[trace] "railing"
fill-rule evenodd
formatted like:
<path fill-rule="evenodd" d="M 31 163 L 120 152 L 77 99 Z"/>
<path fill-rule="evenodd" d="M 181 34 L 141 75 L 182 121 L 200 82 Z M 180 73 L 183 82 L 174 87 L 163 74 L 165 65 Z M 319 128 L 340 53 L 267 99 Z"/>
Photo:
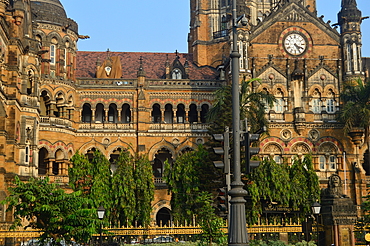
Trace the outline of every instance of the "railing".
<path fill-rule="evenodd" d="M 128 124 L 120 123 L 81 123 L 83 124 L 79 124 L 79 129 L 82 130 L 105 130 L 103 129 L 112 130 L 133 130 L 134 128 L 133 124 L 126 123 Z"/>
<path fill-rule="evenodd" d="M 193 222 L 193 225 L 182 225 L 178 223 L 172 223 L 168 226 L 159 226 L 153 225 L 146 227 L 136 227 L 130 226 L 118 228 L 105 228 L 106 231 L 115 236 L 144 236 L 167 235 L 194 235 L 203 233 L 201 227 Z M 269 224 L 265 225 L 259 224 L 248 227 L 248 233 L 252 234 L 265 233 L 302 233 L 302 225 L 294 223 L 288 224 L 282 224 L 278 223 L 276 224 Z M 11 237 L 33 238 L 40 236 L 40 231 L 36 230 L 21 230 L 9 231 L 9 229 L 1 228 L 0 233 L 0 238 Z M 228 228 L 226 225 L 222 230 L 226 233 L 228 232 Z M 323 230 L 322 226 L 320 226 L 319 231 Z M 104 235 L 109 236 L 109 233 Z M 313 230 L 317 230 L 314 227 Z M 7 228 L 11 227 L 9 225 Z"/>
<path fill-rule="evenodd" d="M 189 131 L 187 132 L 198 131 L 207 131 L 210 125 L 211 124 L 203 123 L 177 123 L 179 124 L 173 123 L 154 123 L 150 125 L 149 130 L 150 131 L 174 131 L 172 132 L 179 131 L 184 132 Z"/>
<path fill-rule="evenodd" d="M 59 126 L 70 127 L 72 126 L 72 122 L 70 120 L 61 118 L 53 117 L 40 117 L 40 121 L 41 125 Z"/>

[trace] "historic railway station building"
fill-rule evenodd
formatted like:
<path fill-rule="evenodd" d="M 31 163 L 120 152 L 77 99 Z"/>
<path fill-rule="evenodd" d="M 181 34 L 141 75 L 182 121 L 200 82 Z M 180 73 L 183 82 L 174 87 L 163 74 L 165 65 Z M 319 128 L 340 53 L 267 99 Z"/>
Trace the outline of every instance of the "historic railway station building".
<path fill-rule="evenodd" d="M 170 200 L 162 176 L 165 160 L 174 161 L 178 155 L 208 141 L 207 129 L 210 123 L 206 121 L 205 115 L 212 106 L 214 91 L 229 83 L 231 36 L 231 0 L 190 0 L 190 29 L 188 37 L 188 53 L 90 52 L 77 50 L 77 41 L 86 37 L 78 33 L 78 26 L 76 22 L 68 18 L 60 0 L 0 0 L 0 195 L 4 198 L 10 180 L 16 175 L 25 177 L 49 175 L 53 182 L 68 184 L 69 159 L 77 151 L 87 154 L 97 149 L 113 161 L 122 150 L 148 154 L 153 166 L 153 173 L 156 190 L 153 206 L 153 220 L 170 216 Z M 338 23 L 332 25 L 317 16 L 315 0 L 237 0 L 238 16 L 247 15 L 249 24 L 238 28 L 238 44 L 240 57 L 240 78 L 261 78 L 262 84 L 255 84 L 255 90 L 266 90 L 278 99 L 273 108 L 267 109 L 267 116 L 270 122 L 270 136 L 260 141 L 261 156 L 271 156 L 277 162 L 310 153 L 314 156 L 315 169 L 323 185 L 331 175 L 336 172 L 344 181 L 344 191 L 359 206 L 363 195 L 367 194 L 366 185 L 370 169 L 363 161 L 367 146 L 363 142 L 363 132 L 352 132 L 349 136 L 343 132 L 343 127 L 336 119 L 341 103 L 339 99 L 343 82 L 368 76 L 369 61 L 361 56 L 361 24 L 364 19 L 354 0 L 342 0 L 342 8 L 338 10 Z M 7 220 L 3 212 L 0 221 Z"/>

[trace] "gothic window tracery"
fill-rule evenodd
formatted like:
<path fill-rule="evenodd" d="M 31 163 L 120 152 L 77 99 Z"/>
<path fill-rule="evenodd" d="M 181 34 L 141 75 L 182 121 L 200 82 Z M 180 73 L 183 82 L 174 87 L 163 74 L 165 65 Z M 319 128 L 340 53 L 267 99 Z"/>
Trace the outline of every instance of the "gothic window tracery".
<path fill-rule="evenodd" d="M 302 154 L 306 154 L 310 152 L 310 149 L 306 144 L 302 143 L 298 143 L 293 146 L 291 151 L 294 153 Z"/>
<path fill-rule="evenodd" d="M 182 73 L 180 69 L 176 68 L 172 71 L 172 79 L 182 79 Z"/>

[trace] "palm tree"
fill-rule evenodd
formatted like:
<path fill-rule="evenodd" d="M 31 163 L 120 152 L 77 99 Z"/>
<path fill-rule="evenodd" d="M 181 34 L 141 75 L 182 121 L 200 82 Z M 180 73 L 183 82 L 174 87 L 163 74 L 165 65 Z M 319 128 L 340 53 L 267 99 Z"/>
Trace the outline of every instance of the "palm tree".
<path fill-rule="evenodd" d="M 367 143 L 368 151 L 370 146 L 369 138 L 370 128 L 370 82 L 363 82 L 360 78 L 355 81 L 348 82 L 344 84 L 343 91 L 341 95 L 343 106 L 340 112 L 339 119 L 344 125 L 344 129 L 346 133 L 350 133 L 352 131 L 357 128 L 363 128 L 365 131 L 365 142 Z M 370 158 L 367 160 L 370 161 Z"/>
<path fill-rule="evenodd" d="M 271 107 L 275 101 L 275 97 L 266 91 L 253 91 L 253 83 L 256 82 L 261 83 L 259 78 L 255 79 L 251 79 L 246 81 L 243 80 L 240 87 L 240 119 L 248 118 L 248 125 L 251 126 L 251 131 L 253 132 L 269 124 L 265 116 L 266 108 Z M 207 120 L 214 123 L 214 130 L 223 131 L 227 127 L 231 127 L 232 123 L 232 87 L 230 84 L 219 89 L 215 93 L 215 104 L 210 110 L 207 115 Z"/>

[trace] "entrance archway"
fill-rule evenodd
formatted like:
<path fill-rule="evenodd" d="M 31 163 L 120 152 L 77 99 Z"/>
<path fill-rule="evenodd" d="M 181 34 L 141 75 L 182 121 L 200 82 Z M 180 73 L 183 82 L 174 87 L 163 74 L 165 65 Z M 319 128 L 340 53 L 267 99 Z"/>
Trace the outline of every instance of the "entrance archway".
<path fill-rule="evenodd" d="M 170 226 L 172 219 L 171 211 L 168 208 L 164 207 L 159 210 L 156 215 L 156 224 L 159 226 Z"/>

